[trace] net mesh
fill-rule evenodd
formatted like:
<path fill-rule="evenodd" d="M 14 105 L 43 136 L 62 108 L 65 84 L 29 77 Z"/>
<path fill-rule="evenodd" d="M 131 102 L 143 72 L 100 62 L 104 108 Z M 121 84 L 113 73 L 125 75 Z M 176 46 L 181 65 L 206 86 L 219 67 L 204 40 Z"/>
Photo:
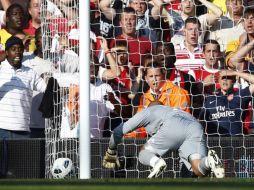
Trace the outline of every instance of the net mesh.
<path fill-rule="evenodd" d="M 69 158 L 72 160 L 75 170 L 75 175 L 71 177 L 79 177 L 79 164 L 78 133 L 78 122 L 75 115 L 79 115 L 77 107 L 78 107 L 78 101 L 73 94 L 75 94 L 75 89 L 78 84 L 79 86 L 79 75 L 78 40 L 79 37 L 77 33 L 79 17 L 78 16 L 78 1 L 73 1 L 65 4 L 58 1 L 55 4 L 49 1 L 42 1 L 41 9 L 43 48 L 43 53 L 44 59 L 50 60 L 54 66 L 54 68 L 47 78 L 49 78 L 48 82 L 51 86 L 47 89 L 50 94 L 48 98 L 50 98 L 54 101 L 50 103 L 52 107 L 48 110 L 45 133 L 46 139 L 46 178 L 52 178 L 51 170 L 54 162 L 57 158 Z"/>
<path fill-rule="evenodd" d="M 120 33 L 118 23 L 105 18 L 106 13 L 99 9 L 97 5 L 97 1 L 90 1 L 91 25 L 91 30 L 95 33 L 90 33 L 90 37 L 93 42 L 92 54 L 98 58 L 91 58 L 91 62 L 95 65 L 92 69 L 96 69 L 96 64 L 100 63 L 99 74 L 103 71 L 109 73 L 112 69 L 107 51 L 103 50 L 103 45 L 97 37 L 102 35 L 108 40 L 108 44 L 112 54 L 119 62 L 127 56 L 128 61 L 133 63 L 126 65 L 125 69 L 121 70 L 121 76 L 115 80 L 108 80 L 110 75 L 106 76 L 101 74 L 104 84 L 99 91 L 93 91 L 93 96 L 100 96 L 100 99 L 96 98 L 90 102 L 91 116 L 92 125 L 91 130 L 93 137 L 91 140 L 91 170 L 93 178 L 105 178 L 109 177 L 122 178 L 144 178 L 148 176 L 151 168 L 144 166 L 138 162 L 137 156 L 141 146 L 145 143 L 146 135 L 136 135 L 141 133 L 130 134 L 129 138 L 126 137 L 123 143 L 119 147 L 119 152 L 121 167 L 119 170 L 110 170 L 102 168 L 102 160 L 108 144 L 108 138 L 115 127 L 120 123 L 127 120 L 138 109 L 139 105 L 140 99 L 127 100 L 135 93 L 140 98 L 147 90 L 147 85 L 144 76 L 141 80 L 138 78 L 142 59 L 142 67 L 149 68 L 149 62 L 162 58 L 172 62 L 173 56 L 167 58 L 165 51 L 160 52 L 157 48 L 161 41 L 165 48 L 165 42 L 170 40 L 170 35 L 183 31 L 171 31 L 167 28 L 172 20 L 166 16 L 161 16 L 159 24 L 152 28 L 142 25 L 142 20 L 137 20 L 140 33 L 147 32 L 148 39 L 151 41 L 150 52 L 143 50 L 148 46 L 146 43 L 140 44 L 143 39 L 139 39 L 134 44 L 127 44 L 128 50 L 120 49 L 123 52 L 112 50 L 115 47 L 111 41 L 117 41 L 116 35 Z M 53 112 L 53 116 L 46 120 L 46 178 L 52 178 L 51 169 L 55 159 L 62 157 L 68 157 L 73 161 L 77 179 L 79 176 L 79 143 L 78 139 L 79 127 L 79 81 L 78 38 L 75 33 L 78 28 L 78 1 L 71 1 L 65 8 L 64 3 L 54 7 L 49 7 L 48 1 L 43 1 L 41 8 L 42 12 L 42 24 L 44 59 L 48 59 L 53 63 L 55 67 L 50 76 L 54 77 L 52 90 L 54 94 Z M 236 137 L 230 136 L 228 137 L 220 136 L 218 129 L 216 133 L 206 138 L 208 148 L 215 149 L 224 163 L 227 177 L 235 177 L 248 178 L 253 177 L 253 144 L 254 140 L 251 134 L 247 134 L 243 132 Z M 184 85 L 189 82 L 190 88 L 189 95 L 191 95 L 190 108 L 195 116 L 199 115 L 204 105 L 200 104 L 196 105 L 195 99 L 203 100 L 203 95 L 195 92 L 192 87 L 199 82 L 193 82 L 191 78 L 184 78 L 185 82 L 181 81 L 184 76 L 173 69 L 172 73 L 168 65 L 164 64 L 162 68 L 168 75 L 163 79 L 171 80 L 178 86 Z M 161 177 L 190 177 L 191 175 L 179 162 L 178 152 L 168 152 L 164 157 L 169 167 Z M 193 58 L 186 58 L 187 54 L 180 46 L 174 45 L 176 54 L 176 59 L 186 61 L 190 64 L 193 62 Z M 113 113 L 112 105 L 109 101 L 109 96 L 108 92 L 114 92 L 118 98 L 116 103 L 113 104 L 115 108 L 120 107 L 120 114 Z M 194 56 L 197 60 L 197 65 L 204 63 L 205 58 L 202 51 L 198 51 Z M 120 3 L 122 7 L 127 7 L 128 1 L 116 1 L 111 1 L 111 8 L 116 8 L 116 3 Z M 224 67 L 224 54 L 220 56 L 220 67 Z M 138 44 L 138 52 L 131 52 L 131 49 Z M 135 58 L 131 58 L 132 55 L 139 55 L 139 60 L 135 63 Z M 204 127 L 210 123 L 204 118 Z M 130 81 L 134 84 L 131 89 L 128 85 Z M 170 13 L 171 8 L 167 7 L 166 14 Z M 137 87 L 137 81 L 141 83 L 141 87 Z M 169 76 L 173 76 L 173 72 L 175 76 L 172 80 Z M 252 110 L 252 106 L 243 109 L 248 109 Z M 185 67 L 182 62 L 179 62 L 181 66 Z M 206 90 L 202 85 L 202 92 Z M 117 17 L 121 14 L 116 12 Z M 129 111 L 130 107 L 135 108 Z M 252 120 L 246 123 L 251 124 Z M 174 40 L 180 40 L 175 37 Z M 130 113 L 126 115 L 125 111 Z M 209 29 L 208 32 L 213 33 Z M 90 81 L 95 80 L 94 77 Z M 172 7 L 179 7 L 175 5 Z M 115 25 L 116 30 L 113 29 Z"/>

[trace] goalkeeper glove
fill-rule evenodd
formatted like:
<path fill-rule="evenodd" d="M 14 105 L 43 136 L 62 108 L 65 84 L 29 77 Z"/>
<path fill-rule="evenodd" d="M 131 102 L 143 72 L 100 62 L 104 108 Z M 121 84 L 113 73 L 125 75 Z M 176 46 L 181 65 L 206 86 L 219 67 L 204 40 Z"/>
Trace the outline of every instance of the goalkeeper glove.
<path fill-rule="evenodd" d="M 103 159 L 103 166 L 106 168 L 111 169 L 115 169 L 116 167 L 118 168 L 120 167 L 120 163 L 117 155 L 117 151 L 113 150 L 112 150 L 108 148 L 108 150 L 107 150 Z"/>

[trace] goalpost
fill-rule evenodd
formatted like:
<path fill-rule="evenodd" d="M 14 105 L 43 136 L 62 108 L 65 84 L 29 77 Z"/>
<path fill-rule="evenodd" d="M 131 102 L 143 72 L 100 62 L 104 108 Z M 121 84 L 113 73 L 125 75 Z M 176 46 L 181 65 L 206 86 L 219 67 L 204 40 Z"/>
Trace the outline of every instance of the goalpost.
<path fill-rule="evenodd" d="M 80 47 L 79 59 L 80 67 L 80 81 L 82 81 L 80 88 L 80 135 L 79 139 L 80 143 L 80 179 L 87 179 L 91 177 L 91 163 L 90 158 L 91 160 L 90 147 L 90 118 L 89 111 L 90 105 L 89 107 L 90 94 L 89 96 L 90 80 L 90 71 L 89 67 L 90 63 L 89 56 L 90 58 L 89 51 L 89 45 L 90 41 L 89 32 L 90 31 L 89 26 L 90 21 L 89 16 L 90 18 L 89 11 L 89 1 L 79 1 L 79 20 L 80 34 L 85 34 L 80 36 L 79 40 L 80 42 Z"/>
<path fill-rule="evenodd" d="M 118 170 L 109 170 L 102 167 L 102 160 L 108 144 L 108 138 L 96 138 L 90 139 L 89 108 L 90 103 L 89 100 L 89 61 L 89 21 L 90 13 L 88 0 L 74 0 L 73 4 L 69 4 L 69 12 L 62 13 L 65 8 L 61 5 L 48 7 L 48 0 L 43 0 L 41 8 L 44 59 L 49 59 L 56 68 L 48 75 L 54 79 L 52 90 L 54 102 L 53 103 L 53 115 L 46 120 L 46 161 L 45 178 L 52 178 L 51 171 L 54 161 L 58 158 L 67 157 L 71 159 L 74 164 L 76 175 L 71 177 L 83 179 L 94 178 L 146 178 L 150 172 L 150 168 L 146 167 L 139 163 L 137 157 L 140 149 L 145 141 L 145 139 L 125 139 L 119 148 L 119 154 L 121 166 Z M 247 136 L 245 137 L 231 137 L 223 138 L 217 137 L 207 139 L 207 147 L 215 149 L 223 160 L 226 170 L 226 176 L 243 178 L 248 177 L 254 177 L 254 149 L 252 137 Z M 179 162 L 178 152 L 174 151 L 166 154 L 164 158 L 169 167 L 162 177 L 171 177 L 176 178 L 185 173 Z M 114 120 L 108 116 L 108 129 L 102 132 L 111 132 Z M 77 15 L 78 16 L 69 15 L 70 21 L 65 17 L 68 13 Z"/>
<path fill-rule="evenodd" d="M 90 178 L 89 147 L 90 143 L 89 126 L 89 96 L 89 91 L 83 89 L 89 89 L 89 70 L 87 70 L 89 63 L 88 41 L 89 39 L 88 26 L 85 25 L 89 23 L 88 10 L 88 6 L 85 0 L 80 3 L 78 0 L 72 1 L 66 4 L 60 3 L 60 1 L 55 1 L 55 4 L 47 0 L 41 1 L 41 11 L 43 47 L 43 55 L 44 59 L 50 60 L 55 67 L 49 75 L 49 82 L 51 86 L 49 99 L 53 99 L 52 106 L 49 115 L 46 120 L 45 133 L 46 141 L 45 154 L 45 178 L 52 178 L 51 170 L 54 162 L 57 158 L 70 158 L 73 163 L 75 173 L 70 177 L 79 178 Z M 88 34 L 80 39 L 79 30 Z M 85 104 L 85 110 L 79 110 L 79 104 Z M 80 154 L 85 153 L 82 159 L 87 160 L 84 162 L 80 162 Z M 79 133 L 85 134 L 79 142 Z M 79 58 L 85 63 L 79 66 Z M 78 99 L 80 94 L 84 97 L 83 101 Z M 79 81 L 83 81 L 81 87 L 79 92 Z M 79 146 L 80 141 L 83 146 L 86 142 L 86 147 Z M 83 19 L 82 22 L 78 22 L 81 15 Z M 79 13 L 79 5 L 81 8 L 82 13 Z M 81 172 L 80 167 L 85 172 Z M 79 46 L 81 40 L 83 43 Z"/>

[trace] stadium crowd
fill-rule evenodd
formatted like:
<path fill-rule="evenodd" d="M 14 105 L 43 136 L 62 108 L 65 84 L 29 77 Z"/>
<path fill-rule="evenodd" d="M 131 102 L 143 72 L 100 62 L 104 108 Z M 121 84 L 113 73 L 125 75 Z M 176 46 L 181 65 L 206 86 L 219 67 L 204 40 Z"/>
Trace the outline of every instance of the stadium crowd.
<path fill-rule="evenodd" d="M 119 124 L 131 118 L 134 114 L 147 108 L 150 102 L 159 101 L 164 105 L 180 109 L 190 113 L 201 122 L 206 135 L 216 136 L 247 135 L 254 133 L 253 100 L 253 81 L 254 13 L 254 1 L 240 0 L 90 0 L 90 91 L 91 137 L 99 138 L 108 137 L 111 131 Z M 14 3 L 9 0 L 0 0 L 3 9 L 0 13 L 0 62 L 0 138 L 11 138 L 44 137 L 45 118 L 57 118 L 57 127 L 79 128 L 79 80 L 64 87 L 68 91 L 60 99 L 65 103 L 58 112 L 60 119 L 55 115 L 56 111 L 48 105 L 57 95 L 51 95 L 58 81 L 48 77 L 56 73 L 68 74 L 66 81 L 72 76 L 78 76 L 79 71 L 78 32 L 78 0 L 30 0 Z M 141 137 L 148 137 L 144 127 L 125 135 L 126 138 Z M 46 5 L 46 18 L 42 17 L 41 2 Z M 48 25 L 42 27 L 42 18 Z M 44 40 L 47 32 L 49 38 Z"/>
<path fill-rule="evenodd" d="M 205 134 L 211 136 L 224 136 L 247 135 L 254 133 L 253 112 L 253 86 L 252 78 L 254 19 L 254 1 L 234 0 L 223 0 L 219 1 L 213 0 L 90 0 L 90 19 L 91 54 L 97 56 L 99 65 L 98 78 L 109 84 L 119 98 L 122 108 L 121 112 L 110 112 L 109 121 L 98 123 L 98 130 L 103 130 L 99 137 L 107 136 L 106 131 L 114 129 L 118 123 L 126 120 L 141 110 L 146 109 L 151 102 L 159 101 L 164 105 L 181 109 L 190 113 L 200 121 L 205 130 Z M 147 133 L 143 127 L 133 132 L 125 135 L 125 137 L 146 137 Z M 107 112 L 104 117 L 109 117 Z"/>
<path fill-rule="evenodd" d="M 52 77 L 54 73 L 77 72 L 78 68 L 78 39 L 77 35 L 78 29 L 78 1 L 74 0 L 54 0 L 50 1 L 32 0 L 13 1 L 9 0 L 0 0 L 2 9 L 0 12 L 0 59 L 1 63 L 0 68 L 0 128 L 0 139 L 17 138 L 41 138 L 45 137 L 45 118 L 54 118 L 55 110 L 54 105 L 56 97 L 59 97 L 59 91 L 53 95 L 57 81 Z M 50 49 L 46 50 L 43 44 L 43 40 L 50 43 Z M 45 17 L 42 17 L 43 7 L 45 8 Z M 56 59 L 61 59 L 61 65 Z M 44 25 L 42 25 L 42 19 L 44 19 Z M 45 37 L 48 31 L 49 35 Z"/>

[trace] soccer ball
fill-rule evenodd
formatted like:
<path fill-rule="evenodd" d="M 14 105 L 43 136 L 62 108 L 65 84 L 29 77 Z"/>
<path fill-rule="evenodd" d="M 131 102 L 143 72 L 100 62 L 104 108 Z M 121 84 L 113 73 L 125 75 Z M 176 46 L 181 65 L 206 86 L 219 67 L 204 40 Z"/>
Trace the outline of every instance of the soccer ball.
<path fill-rule="evenodd" d="M 74 169 L 73 164 L 71 160 L 72 159 L 66 158 L 59 158 L 55 160 L 52 168 L 51 171 L 53 178 L 61 179 L 69 177 L 74 174 Z"/>

